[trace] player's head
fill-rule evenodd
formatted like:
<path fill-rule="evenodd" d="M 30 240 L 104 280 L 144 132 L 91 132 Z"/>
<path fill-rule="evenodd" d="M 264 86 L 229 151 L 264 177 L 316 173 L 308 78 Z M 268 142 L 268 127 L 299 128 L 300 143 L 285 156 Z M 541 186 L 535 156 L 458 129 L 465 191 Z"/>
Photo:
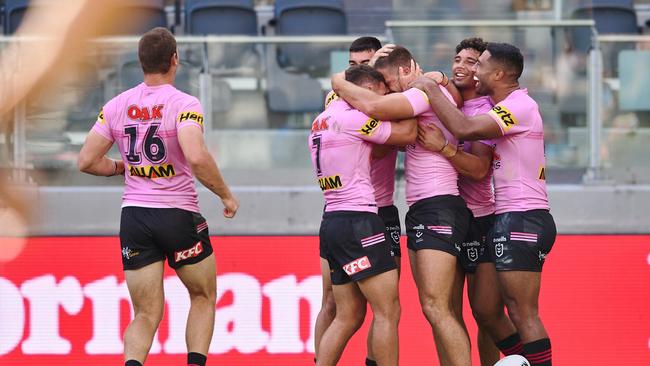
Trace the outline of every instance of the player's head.
<path fill-rule="evenodd" d="M 410 52 L 405 48 L 401 46 L 396 46 L 393 51 L 388 54 L 388 56 L 380 57 L 376 62 L 374 67 L 383 75 L 387 85 L 391 92 L 402 92 L 406 90 L 410 82 L 414 80 L 417 75 L 415 73 L 411 73 L 411 61 L 414 60 Z"/>
<path fill-rule="evenodd" d="M 523 57 L 519 49 L 512 45 L 505 43 L 495 43 L 489 42 L 486 49 L 481 55 L 477 63 L 474 68 L 475 76 L 478 80 L 476 88 L 478 93 L 486 95 L 491 94 L 496 86 L 501 85 L 510 85 L 518 83 L 518 80 L 522 73 L 524 65 Z"/>
<path fill-rule="evenodd" d="M 384 79 L 381 73 L 369 66 L 361 64 L 363 65 L 350 66 L 345 72 L 345 76 L 346 80 L 354 84 L 371 90 L 378 94 L 383 95 L 388 92 Z"/>
<path fill-rule="evenodd" d="M 452 80 L 456 87 L 460 90 L 471 88 L 472 89 L 476 87 L 476 82 L 474 79 L 474 75 L 473 68 L 481 54 L 484 52 L 487 47 L 487 43 L 481 38 L 466 38 L 459 43 L 456 47 L 456 54 L 454 57 L 452 65 Z"/>
<path fill-rule="evenodd" d="M 178 62 L 178 58 L 176 41 L 173 35 L 168 29 L 161 27 L 157 27 L 147 32 L 140 38 L 138 48 L 138 55 L 144 74 L 166 74 L 170 72 L 175 72 Z"/>
<path fill-rule="evenodd" d="M 353 66 L 361 64 L 368 64 L 371 58 L 374 56 L 375 52 L 381 48 L 381 43 L 377 38 L 373 37 L 360 37 L 353 41 L 349 49 L 349 66 Z"/>

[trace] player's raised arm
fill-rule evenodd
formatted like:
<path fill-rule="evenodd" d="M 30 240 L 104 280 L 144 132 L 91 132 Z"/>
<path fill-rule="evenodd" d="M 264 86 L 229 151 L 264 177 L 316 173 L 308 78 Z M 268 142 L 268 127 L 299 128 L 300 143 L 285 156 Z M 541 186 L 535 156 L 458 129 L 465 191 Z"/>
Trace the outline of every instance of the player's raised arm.
<path fill-rule="evenodd" d="M 184 155 L 197 179 L 208 189 L 220 197 L 224 206 L 224 216 L 230 218 L 234 217 L 239 206 L 239 202 L 234 196 L 225 182 L 222 177 L 219 169 L 212 155 L 210 154 L 204 141 L 203 134 L 200 128 L 187 127 L 178 130 L 178 139 Z"/>
<path fill-rule="evenodd" d="M 502 131 L 492 117 L 486 114 L 481 115 L 474 117 L 466 117 L 460 110 L 456 108 L 442 92 L 435 81 L 426 77 L 419 77 L 410 85 L 425 92 L 429 100 L 430 105 L 436 114 L 450 132 L 459 140 L 472 140 L 498 138 L 502 136 Z"/>
<path fill-rule="evenodd" d="M 400 120 L 414 117 L 414 112 L 407 98 L 400 94 L 394 94 L 380 95 L 372 91 L 354 84 L 345 80 L 345 73 L 339 73 L 332 76 L 332 86 L 334 91 L 337 95 L 345 100 L 356 109 L 368 115 L 381 120 Z"/>

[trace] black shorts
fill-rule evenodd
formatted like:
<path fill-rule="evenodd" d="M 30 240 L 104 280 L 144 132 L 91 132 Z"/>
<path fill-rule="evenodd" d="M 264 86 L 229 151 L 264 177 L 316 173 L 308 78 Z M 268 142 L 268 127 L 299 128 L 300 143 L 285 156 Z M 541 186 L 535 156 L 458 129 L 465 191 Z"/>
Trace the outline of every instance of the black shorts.
<path fill-rule="evenodd" d="M 479 263 L 493 262 L 486 245 L 486 238 L 494 223 L 495 215 L 492 214 L 476 218 L 472 215 L 470 210 L 469 225 L 467 235 L 461 245 L 461 251 L 459 257 L 460 264 L 465 272 L 471 274 L 475 273 Z"/>
<path fill-rule="evenodd" d="M 552 216 L 548 211 L 540 209 L 520 212 L 509 212 L 496 215 L 494 225 L 488 236 L 487 242 L 490 255 L 494 258 L 497 271 L 526 271 L 541 272 L 546 256 L 550 251 L 556 238 L 556 227 Z"/>
<path fill-rule="evenodd" d="M 398 208 L 394 205 L 389 206 L 379 207 L 378 214 L 383 221 L 386 228 L 386 233 L 389 239 L 390 244 L 391 248 L 391 255 L 395 257 L 401 257 L 400 239 L 401 233 L 401 229 Z"/>
<path fill-rule="evenodd" d="M 461 196 L 443 195 L 420 200 L 410 206 L 405 222 L 407 235 L 407 247 L 412 250 L 430 249 L 443 251 L 456 256 L 460 253 L 460 246 L 467 233 L 470 212 Z"/>
<path fill-rule="evenodd" d="M 376 214 L 367 212 L 347 211 L 325 212 L 320 229 L 320 250 L 329 262 L 332 284 L 339 285 L 361 280 L 396 268 L 396 264 L 390 252 L 390 245 L 386 238 L 385 227 L 380 217 Z"/>
<path fill-rule="evenodd" d="M 121 214 L 120 235 L 120 240 L 122 251 L 122 261 L 124 270 L 134 270 L 167 258 L 170 267 L 176 269 L 184 265 L 197 263 L 210 255 L 213 251 L 211 244 L 206 220 L 198 213 L 175 208 L 124 207 Z"/>

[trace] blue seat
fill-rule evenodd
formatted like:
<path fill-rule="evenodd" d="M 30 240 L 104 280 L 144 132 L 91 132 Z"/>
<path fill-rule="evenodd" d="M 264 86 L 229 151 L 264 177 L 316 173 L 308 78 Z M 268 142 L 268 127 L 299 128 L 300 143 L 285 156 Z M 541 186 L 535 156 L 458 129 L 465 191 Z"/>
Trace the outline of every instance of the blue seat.
<path fill-rule="evenodd" d="M 624 111 L 650 111 L 650 101 L 647 96 L 650 95 L 650 71 L 646 68 L 650 63 L 650 51 L 625 50 L 619 53 L 619 75 L 621 87 L 619 91 L 618 98 L 620 109 Z"/>
<path fill-rule="evenodd" d="M 275 7 L 275 22 L 277 35 L 297 36 L 312 35 L 342 35 L 347 34 L 347 23 L 342 1 L 338 0 L 276 0 Z M 278 62 L 280 66 L 290 71 L 307 72 L 311 74 L 327 74 L 330 68 L 330 62 L 329 53 L 339 48 L 329 45 L 295 44 L 278 45 Z"/>
<path fill-rule="evenodd" d="M 17 29 L 22 21 L 22 19 L 29 5 L 30 0 L 5 0 L 4 3 L 3 26 L 5 34 L 13 34 Z"/>
<path fill-rule="evenodd" d="M 256 36 L 258 32 L 257 16 L 253 0 L 187 0 L 185 4 L 185 26 L 187 34 L 198 35 L 241 35 Z M 257 61 L 257 56 L 254 51 L 254 44 L 213 44 L 207 49 L 211 69 L 234 69 L 246 64 L 253 58 Z M 196 58 L 192 52 L 191 59 Z"/>

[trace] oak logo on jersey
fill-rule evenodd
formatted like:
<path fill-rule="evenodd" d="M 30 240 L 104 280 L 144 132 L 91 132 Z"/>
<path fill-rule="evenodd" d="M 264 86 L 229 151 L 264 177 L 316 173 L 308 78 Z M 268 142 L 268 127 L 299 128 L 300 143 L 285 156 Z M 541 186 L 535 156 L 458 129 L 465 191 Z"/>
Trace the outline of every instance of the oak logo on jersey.
<path fill-rule="evenodd" d="M 202 114 L 197 112 L 188 111 L 186 112 L 182 112 L 178 114 L 177 120 L 178 124 L 188 120 L 192 120 L 203 126 L 203 124 L 204 118 Z"/>
<path fill-rule="evenodd" d="M 160 164 L 162 165 L 142 166 L 133 166 L 129 165 L 128 168 L 130 176 L 134 176 L 148 178 L 152 179 L 161 178 L 168 178 L 172 177 L 176 175 L 174 167 L 172 164 Z"/>
<path fill-rule="evenodd" d="M 153 120 L 160 120 L 163 118 L 162 111 L 164 105 L 160 104 L 161 105 L 156 105 L 151 108 L 147 106 L 142 107 L 134 105 L 129 106 L 127 110 L 127 114 L 130 119 L 134 120 L 138 120 L 143 122 Z"/>
<path fill-rule="evenodd" d="M 319 185 L 322 191 L 324 191 L 342 188 L 343 186 L 340 175 L 334 175 L 336 176 L 323 177 L 318 179 Z"/>
<path fill-rule="evenodd" d="M 541 180 L 545 180 L 545 167 L 543 166 L 541 166 L 539 170 L 539 172 L 538 179 Z"/>
<path fill-rule="evenodd" d="M 503 125 L 504 131 L 508 131 L 511 127 L 517 124 L 517 121 L 512 113 L 504 106 L 497 105 L 492 108 L 490 112 L 497 116 Z"/>
<path fill-rule="evenodd" d="M 373 118 L 369 118 L 366 122 L 363 127 L 358 131 L 368 136 L 372 135 L 376 129 L 381 123 L 381 122 Z"/>
<path fill-rule="evenodd" d="M 99 114 L 97 118 L 98 122 L 102 125 L 104 125 L 106 121 L 105 120 L 103 109 L 102 109 Z"/>
<path fill-rule="evenodd" d="M 330 129 L 329 128 L 329 126 L 327 122 L 330 118 L 330 116 L 327 116 L 327 117 L 319 119 L 314 120 L 311 131 L 312 133 L 321 131 Z"/>

